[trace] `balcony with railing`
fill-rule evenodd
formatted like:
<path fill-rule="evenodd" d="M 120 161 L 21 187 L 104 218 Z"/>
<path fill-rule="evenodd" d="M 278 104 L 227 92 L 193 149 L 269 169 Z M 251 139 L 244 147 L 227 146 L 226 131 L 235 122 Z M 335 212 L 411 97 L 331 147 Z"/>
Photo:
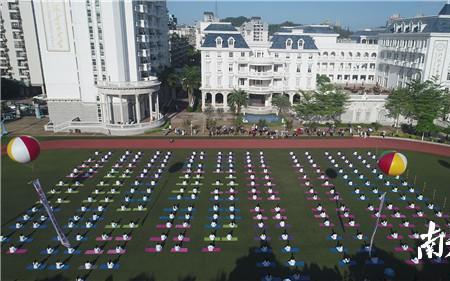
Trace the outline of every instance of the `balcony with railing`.
<path fill-rule="evenodd" d="M 135 7 L 135 11 L 141 13 L 148 13 L 148 9 L 146 5 L 142 4 L 137 5 Z"/>
<path fill-rule="evenodd" d="M 139 27 L 144 28 L 148 28 L 149 26 L 149 24 L 147 20 L 141 20 L 143 19 L 139 20 L 136 22 L 136 26 Z"/>

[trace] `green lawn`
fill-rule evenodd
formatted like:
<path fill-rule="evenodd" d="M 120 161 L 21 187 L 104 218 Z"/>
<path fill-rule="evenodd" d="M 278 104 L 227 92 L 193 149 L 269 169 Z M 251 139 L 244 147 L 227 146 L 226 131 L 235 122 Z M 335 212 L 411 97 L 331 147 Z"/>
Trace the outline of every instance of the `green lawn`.
<path fill-rule="evenodd" d="M 88 280 L 260 280 L 266 271 L 255 265 L 266 257 L 277 264 L 270 270 L 274 276 L 286 277 L 294 271 L 284 265 L 292 254 L 280 252 L 284 243 L 277 238 L 283 230 L 275 227 L 275 221 L 269 218 L 267 233 L 272 239 L 273 254 L 267 255 L 254 253 L 260 243 L 253 238 L 261 232 L 255 229 L 255 223 L 249 210 L 256 203 L 247 199 L 246 175 L 244 171 L 245 150 L 222 150 L 223 152 L 234 151 L 239 195 L 235 206 L 240 209 L 238 227 L 233 234 L 240 239 L 236 242 L 217 242 L 216 246 L 223 248 L 221 253 L 202 253 L 200 249 L 208 244 L 202 240 L 211 231 L 203 226 L 209 223 L 212 183 L 219 177 L 213 172 L 218 150 L 206 150 L 205 177 L 199 198 L 195 202 L 196 211 L 192 220 L 192 227 L 186 232 L 192 241 L 184 244 L 190 253 L 180 254 L 169 253 L 169 249 L 174 243 L 169 241 L 161 254 L 145 253 L 144 248 L 155 244 L 149 241 L 149 236 L 157 236 L 162 232 L 154 226 L 163 222 L 159 217 L 168 214 L 162 210 L 174 204 L 168 198 L 181 180 L 182 171 L 179 166 L 188 158 L 190 150 L 174 150 L 168 166 L 147 206 L 149 212 L 116 212 L 134 177 L 155 151 L 143 150 L 144 154 L 131 179 L 126 180 L 121 194 L 113 196 L 114 202 L 109 204 L 96 228 L 87 233 L 88 240 L 80 245 L 81 250 L 91 249 L 96 245 L 105 245 L 106 249 L 112 248 L 120 242 L 96 242 L 95 237 L 106 231 L 103 227 L 114 219 L 119 219 L 123 222 L 138 220 L 140 227 L 132 231 L 132 240 L 126 243 L 127 253 L 119 257 L 120 269 L 113 271 L 96 269 L 89 272 L 78 268 L 88 259 L 100 265 L 109 260 L 108 256 L 65 255 L 60 245 L 58 254 L 50 257 L 38 253 L 49 245 L 57 246 L 51 224 L 47 222 L 48 228 L 34 231 L 28 226 L 21 232 L 32 235 L 33 242 L 24 246 L 29 252 L 24 255 L 6 255 L 5 253 L 11 242 L 2 244 L 1 268 L 2 272 L 1 280 L 75 280 L 75 276 L 88 274 Z M 386 263 L 381 266 L 363 266 L 367 255 L 358 253 L 361 242 L 353 239 L 356 230 L 346 228 L 342 229 L 335 211 L 336 203 L 329 200 L 311 167 L 306 163 L 305 150 L 293 150 L 300 159 L 317 190 L 338 234 L 344 237 L 343 244 L 348 250 L 348 254 L 359 263 L 354 267 L 339 267 L 338 262 L 343 256 L 329 251 L 336 243 L 325 239 L 331 230 L 319 227 L 320 220 L 314 218 L 311 209 L 318 203 L 306 200 L 305 187 L 301 186 L 288 154 L 290 150 L 276 149 L 266 149 L 265 156 L 281 198 L 280 205 L 287 210 L 287 221 L 291 226 L 287 231 L 294 237 L 290 245 L 301 248 L 294 258 L 305 262 L 305 266 L 298 268 L 314 280 L 362 280 L 362 275 L 369 275 L 374 280 L 382 280 L 384 268 L 389 267 L 396 269 L 398 280 L 424 280 L 450 280 L 450 266 L 428 264 L 418 267 L 408 266 L 403 262 L 410 257 L 408 253 L 393 253 L 393 249 L 399 242 L 385 239 L 390 229 L 379 229 L 376 238 L 377 253 Z M 45 190 L 49 190 L 72 169 L 93 154 L 94 150 L 43 151 L 38 160 L 32 165 L 19 165 L 2 156 L 2 180 L 1 203 L 2 235 L 8 235 L 13 242 L 17 242 L 19 232 L 9 228 L 24 211 L 32 206 L 38 198 L 28 181 L 38 176 Z M 421 153 L 405 152 L 409 162 L 408 176 L 410 182 L 416 181 L 416 190 L 421 191 L 425 185 L 424 197 L 431 198 L 435 189 L 435 202 L 441 206 L 445 197 L 449 197 L 450 159 Z M 378 205 L 376 197 L 369 190 L 365 191 L 371 201 L 361 202 L 338 174 L 336 179 L 331 180 L 360 225 L 360 229 L 365 235 L 370 236 L 375 220 L 369 217 L 366 207 L 369 202 Z M 96 176 L 85 181 L 78 194 L 63 194 L 71 203 L 60 205 L 61 211 L 55 213 L 62 225 L 72 216 L 124 150 L 115 150 L 112 158 Z M 30 271 L 25 269 L 35 258 L 53 265 L 57 259 L 65 260 L 71 267 L 65 271 Z M 331 167 L 322 149 L 310 150 L 313 157 L 323 170 Z M 406 202 L 398 201 L 398 195 L 390 192 L 387 197 L 406 214 L 411 216 L 412 212 L 405 210 Z M 413 219 L 412 223 L 416 224 L 420 234 L 425 232 L 424 219 Z M 260 203 L 266 214 L 277 203 L 265 200 Z M 399 220 L 387 218 L 404 237 L 409 231 L 398 227 Z M 374 182 L 373 175 L 359 163 L 358 168 Z M 351 150 L 340 150 L 355 162 Z M 251 150 L 255 164 L 258 157 L 259 150 Z M 68 235 L 72 242 L 76 232 L 85 230 L 72 230 Z M 411 239 L 405 237 L 404 241 L 416 249 Z M 125 230 L 113 230 L 113 235 L 121 235 Z M 173 238 L 179 231 L 171 230 L 169 238 Z M 225 236 L 226 230 L 220 229 L 217 236 Z M 434 216 L 432 211 L 424 210 L 428 217 Z M 183 201 L 180 206 L 185 208 L 189 202 Z M 338 150 L 328 150 L 335 157 Z M 424 202 L 417 202 L 421 207 L 425 209 Z M 449 213 L 449 201 L 445 212 Z M 444 219 L 436 220 L 443 225 Z M 224 208 L 229 204 L 222 201 Z M 388 189 L 379 187 L 381 191 Z"/>

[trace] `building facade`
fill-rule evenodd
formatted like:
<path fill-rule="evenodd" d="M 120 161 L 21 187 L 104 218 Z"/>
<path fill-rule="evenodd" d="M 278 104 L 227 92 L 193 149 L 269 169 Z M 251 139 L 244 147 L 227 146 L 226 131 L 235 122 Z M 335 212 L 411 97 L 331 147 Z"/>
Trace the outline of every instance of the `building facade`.
<path fill-rule="evenodd" d="M 436 16 L 423 16 L 411 18 L 405 18 L 397 17 L 391 20 L 387 27 L 386 31 L 379 34 L 378 42 L 379 48 L 376 77 L 377 81 L 382 87 L 392 89 L 398 87 L 404 87 L 409 82 L 417 79 L 424 81 L 434 78 L 446 88 L 450 88 L 450 4 L 445 4 L 441 11 Z"/>
<path fill-rule="evenodd" d="M 239 29 L 241 33 L 241 34 L 245 39 L 246 41 L 251 43 L 254 42 L 262 42 L 267 41 L 269 37 L 268 28 L 268 24 L 262 21 L 260 17 L 252 17 L 250 21 L 248 22 L 243 23 Z"/>
<path fill-rule="evenodd" d="M 371 30 L 367 30 L 355 32 L 352 38 L 344 40 L 338 39 L 339 34 L 334 31 L 330 25 L 306 25 L 295 27 L 282 27 L 283 31 L 300 34 L 305 34 L 312 37 L 319 51 L 319 55 L 317 65 L 317 73 L 328 77 L 332 83 L 339 84 L 356 85 L 375 84 L 376 63 L 378 47 L 375 32 Z"/>
<path fill-rule="evenodd" d="M 130 132 L 143 131 L 148 128 L 156 126 L 162 117 L 156 106 L 159 84 L 153 75 L 169 65 L 167 9 L 165 1 L 105 1 L 93 0 L 69 2 L 60 1 L 33 1 L 43 71 L 46 84 L 50 123 L 48 128 L 57 131 L 77 128 L 83 131 L 96 130 L 101 127 L 113 134 L 121 134 L 117 131 Z"/>
<path fill-rule="evenodd" d="M 25 85 L 43 87 L 43 78 L 41 68 L 41 63 L 35 26 L 35 20 L 31 1 L 8 0 L 0 2 L 0 12 L 1 16 L 0 25 L 0 67 L 1 77 L 22 81 Z"/>
<path fill-rule="evenodd" d="M 280 32 L 271 37 L 261 41 L 247 41 L 238 30 L 229 23 L 211 23 L 204 30 L 204 39 L 201 43 L 202 81 L 201 91 L 202 95 L 202 109 L 208 107 L 229 109 L 228 96 L 234 89 L 242 89 L 249 93 L 249 104 L 243 111 L 247 113 L 271 113 L 276 111 L 271 102 L 274 96 L 283 94 L 287 95 L 292 103 L 296 103 L 300 97 L 298 89 L 314 90 L 316 86 L 316 67 L 319 52 L 312 37 L 307 35 L 293 32 L 286 33 Z"/>
<path fill-rule="evenodd" d="M 185 66 L 188 61 L 188 51 L 190 47 L 190 45 L 187 37 L 181 37 L 176 33 L 171 33 L 169 36 L 169 41 L 170 61 L 170 65 L 175 68 L 179 68 Z"/>

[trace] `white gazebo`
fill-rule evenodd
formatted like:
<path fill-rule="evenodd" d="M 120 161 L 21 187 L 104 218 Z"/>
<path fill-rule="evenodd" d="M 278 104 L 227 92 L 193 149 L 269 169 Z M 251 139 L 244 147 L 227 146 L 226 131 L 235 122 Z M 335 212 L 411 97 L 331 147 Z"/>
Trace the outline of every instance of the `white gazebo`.
<path fill-rule="evenodd" d="M 102 122 L 106 124 L 125 126 L 146 123 L 151 123 L 159 120 L 163 117 L 160 112 L 159 105 L 159 95 L 160 83 L 156 77 L 147 81 L 127 82 L 114 82 L 104 81 L 97 84 L 101 107 L 102 115 Z"/>

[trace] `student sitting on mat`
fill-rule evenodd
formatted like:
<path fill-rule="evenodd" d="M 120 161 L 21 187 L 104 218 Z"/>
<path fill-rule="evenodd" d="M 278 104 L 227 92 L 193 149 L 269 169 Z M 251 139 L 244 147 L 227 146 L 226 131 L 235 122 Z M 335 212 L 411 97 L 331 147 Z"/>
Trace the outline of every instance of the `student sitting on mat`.
<path fill-rule="evenodd" d="M 344 250 L 344 248 L 342 244 L 338 241 L 336 246 L 335 248 L 338 253 L 342 253 Z"/>
<path fill-rule="evenodd" d="M 233 239 L 232 231 L 229 231 L 226 236 L 226 238 L 229 242 L 230 241 Z"/>
<path fill-rule="evenodd" d="M 287 244 L 282 248 L 287 252 L 290 252 L 292 248 L 288 240 Z"/>
<path fill-rule="evenodd" d="M 288 260 L 288 264 L 291 266 L 295 266 L 296 265 L 296 261 L 294 255 L 292 254 L 290 259 Z"/>
<path fill-rule="evenodd" d="M 344 264 L 350 264 L 351 260 L 350 257 L 349 257 L 345 255 L 344 255 L 343 259 L 340 261 Z"/>
<path fill-rule="evenodd" d="M 210 253 L 211 252 L 214 251 L 215 247 L 213 242 L 212 242 L 208 244 L 207 249 Z"/>
<path fill-rule="evenodd" d="M 260 212 L 261 208 L 260 209 L 260 204 L 259 203 L 257 204 L 256 205 L 254 208 L 255 213 L 256 212 Z"/>
<path fill-rule="evenodd" d="M 262 220 L 260 220 L 257 225 L 259 228 L 264 228 L 264 221 Z"/>
<path fill-rule="evenodd" d="M 286 230 L 286 228 L 282 234 L 281 233 L 281 238 L 284 242 L 285 241 L 289 240 L 289 236 Z"/>
<path fill-rule="evenodd" d="M 53 254 L 55 249 L 50 246 L 47 246 L 46 251 L 46 252 L 48 255 Z"/>
<path fill-rule="evenodd" d="M 84 263 L 84 267 L 86 270 L 90 270 L 92 267 L 92 263 L 89 261 L 87 261 Z"/>
<path fill-rule="evenodd" d="M 64 263 L 62 261 L 58 260 L 55 262 L 55 265 L 56 269 L 60 270 L 60 269 L 64 268 Z"/>
<path fill-rule="evenodd" d="M 266 241 L 267 239 L 267 234 L 266 236 L 265 231 L 263 231 L 260 235 L 259 237 L 261 241 Z"/>
<path fill-rule="evenodd" d="M 330 238 L 333 240 L 337 240 L 338 239 L 338 235 L 337 234 L 334 230 L 335 229 L 333 229 L 330 235 Z"/>
<path fill-rule="evenodd" d="M 17 250 L 17 248 L 13 245 L 12 244 L 9 248 L 9 253 L 14 254 Z"/>
<path fill-rule="evenodd" d="M 359 240 L 363 240 L 364 236 L 363 233 L 358 230 L 357 229 L 356 238 Z"/>
<path fill-rule="evenodd" d="M 35 259 L 32 263 L 32 268 L 35 269 L 39 269 L 41 265 L 41 263 L 36 260 Z"/>
<path fill-rule="evenodd" d="M 112 260 L 109 260 L 106 265 L 107 265 L 108 270 L 109 269 L 113 269 L 115 264 L 114 263 Z"/>

